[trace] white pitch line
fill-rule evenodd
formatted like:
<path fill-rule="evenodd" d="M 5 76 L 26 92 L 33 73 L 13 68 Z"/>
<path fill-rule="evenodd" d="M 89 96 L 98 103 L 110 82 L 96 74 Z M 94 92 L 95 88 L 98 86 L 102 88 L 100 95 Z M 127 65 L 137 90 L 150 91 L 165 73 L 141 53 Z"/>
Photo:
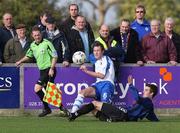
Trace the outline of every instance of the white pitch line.
<path fill-rule="evenodd" d="M 10 91 L 12 89 L 0 89 L 0 91 Z"/>

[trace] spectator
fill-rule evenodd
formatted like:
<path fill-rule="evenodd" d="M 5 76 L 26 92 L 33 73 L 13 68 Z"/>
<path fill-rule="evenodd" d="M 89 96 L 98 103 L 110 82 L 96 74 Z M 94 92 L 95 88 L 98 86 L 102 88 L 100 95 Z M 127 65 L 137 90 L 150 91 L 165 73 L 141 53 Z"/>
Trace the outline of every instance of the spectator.
<path fill-rule="evenodd" d="M 143 63 L 140 49 L 140 45 L 138 39 L 138 35 L 136 31 L 130 28 L 130 21 L 126 19 L 123 19 L 120 24 L 120 27 L 118 27 L 114 29 L 110 32 L 110 36 L 111 34 L 117 42 L 118 41 L 120 45 L 121 45 L 125 52 L 125 58 L 124 62 L 127 63 L 137 63 L 139 65 L 143 65 Z"/>
<path fill-rule="evenodd" d="M 141 41 L 144 36 L 145 35 L 149 33 L 150 31 L 150 23 L 144 18 L 146 13 L 146 10 L 144 6 L 140 4 L 136 6 L 135 11 L 135 19 L 131 24 L 131 28 L 135 30 L 138 34 L 139 39 L 140 43 Z"/>
<path fill-rule="evenodd" d="M 29 48 L 30 44 L 30 42 L 28 38 L 26 36 L 26 28 L 24 24 L 18 24 L 16 27 L 16 31 L 17 35 L 13 38 L 8 41 L 5 46 L 4 53 L 4 59 L 6 63 L 14 63 L 19 60 L 23 57 L 25 56 L 25 54 Z"/>
<path fill-rule="evenodd" d="M 49 12 L 47 10 L 45 11 L 40 15 L 39 20 L 37 24 L 38 27 L 40 28 L 41 32 L 45 30 L 46 30 L 46 19 L 51 16 Z"/>
<path fill-rule="evenodd" d="M 50 17 L 46 19 L 46 31 L 45 29 L 42 33 L 44 38 L 49 39 L 47 40 L 51 41 L 54 46 L 55 50 L 56 49 L 58 56 L 57 64 L 58 63 L 62 63 L 62 61 L 64 66 L 68 66 L 69 64 L 69 49 L 67 41 L 63 32 L 60 31 L 56 26 L 55 20 L 51 17 Z"/>
<path fill-rule="evenodd" d="M 4 62 L 3 56 L 4 50 L 5 45 L 9 39 L 14 38 L 16 34 L 15 29 L 13 25 L 13 18 L 11 14 L 9 13 L 5 13 L 3 16 L 3 21 L 2 19 L 3 25 L 4 26 L 0 28 L 0 62 Z"/>
<path fill-rule="evenodd" d="M 75 24 L 72 28 L 72 29 L 69 36 L 70 37 L 68 41 L 70 52 L 70 59 L 72 59 L 72 55 L 77 51 L 83 51 L 85 53 L 86 57 L 87 57 L 86 62 L 89 62 L 89 55 L 91 52 L 91 45 L 94 41 L 94 35 L 92 31 L 87 29 L 86 26 L 86 21 L 84 16 L 78 16 L 77 18 L 76 16 Z"/>
<path fill-rule="evenodd" d="M 174 27 L 174 22 L 173 18 L 170 17 L 166 18 L 166 19 L 164 23 L 164 27 L 165 29 L 164 33 L 165 32 L 168 37 L 169 35 L 169 37 L 173 42 L 176 48 L 177 54 L 177 62 L 180 63 L 180 35 L 173 31 Z"/>
<path fill-rule="evenodd" d="M 116 40 L 115 41 L 113 36 L 110 36 L 110 34 L 109 27 L 106 25 L 104 24 L 100 26 L 99 34 L 100 36 L 95 40 L 102 44 L 105 50 L 105 53 L 103 53 L 110 57 L 114 60 L 119 61 L 117 62 L 123 61 L 123 56 L 124 52 L 121 47 Z"/>
<path fill-rule="evenodd" d="M 79 8 L 77 4 L 70 4 L 69 7 L 69 14 L 70 16 L 64 21 L 60 27 L 60 31 L 61 29 L 64 33 L 67 39 L 68 39 L 68 37 L 70 33 L 72 28 L 75 24 L 75 20 L 76 18 L 79 14 Z M 89 23 L 86 21 L 86 29 L 91 32 L 92 32 L 92 29 Z"/>
<path fill-rule="evenodd" d="M 176 59 L 177 58 L 176 49 L 173 43 L 169 37 L 165 34 L 160 32 L 160 21 L 158 20 L 152 20 L 151 23 L 151 32 L 144 37 L 142 41 L 143 53 L 143 58 L 145 62 L 149 64 L 160 63 L 170 63 L 171 65 L 175 65 L 177 64 Z"/>
<path fill-rule="evenodd" d="M 124 51 L 117 41 L 113 39 L 115 38 L 111 36 L 110 35 L 109 27 L 106 25 L 104 24 L 100 26 L 99 34 L 100 36 L 95 40 L 98 41 L 102 46 L 103 44 L 104 50 L 105 48 L 104 54 L 110 57 L 113 61 L 115 69 L 115 72 L 116 80 L 120 81 L 119 80 L 119 70 L 120 62 L 124 61 Z"/>

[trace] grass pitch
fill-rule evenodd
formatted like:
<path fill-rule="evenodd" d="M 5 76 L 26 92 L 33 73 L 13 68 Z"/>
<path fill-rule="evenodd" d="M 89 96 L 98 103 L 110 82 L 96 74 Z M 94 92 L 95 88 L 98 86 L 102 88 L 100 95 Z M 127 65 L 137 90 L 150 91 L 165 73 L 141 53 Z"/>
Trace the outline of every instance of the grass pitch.
<path fill-rule="evenodd" d="M 20 116 L 22 117 L 0 117 L 0 133 L 179 133 L 180 131 L 180 117 L 162 117 L 160 118 L 161 122 L 150 122 L 146 121 L 134 122 L 121 122 L 115 123 L 101 122 L 99 121 L 95 118 L 91 116 L 83 116 L 79 118 L 73 122 L 68 122 L 68 120 L 64 117 L 58 117 L 50 116 L 42 118 L 27 116 L 29 117 L 24 117 Z"/>

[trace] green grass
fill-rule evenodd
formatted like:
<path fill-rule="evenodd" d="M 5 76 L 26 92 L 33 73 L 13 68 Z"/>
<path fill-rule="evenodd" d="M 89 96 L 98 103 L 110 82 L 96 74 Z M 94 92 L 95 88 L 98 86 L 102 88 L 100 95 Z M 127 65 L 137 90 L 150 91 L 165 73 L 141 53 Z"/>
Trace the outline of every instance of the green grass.
<path fill-rule="evenodd" d="M 41 118 L 27 116 L 29 117 L 0 117 L 0 133 L 179 133 L 180 131 L 180 117 L 160 117 L 161 121 L 159 122 L 150 122 L 146 121 L 134 122 L 123 122 L 113 123 L 101 122 L 96 119 L 96 118 L 88 116 L 84 116 L 77 119 L 76 121 L 72 122 L 68 122 L 66 118 L 64 117 L 56 117 L 52 116 Z"/>

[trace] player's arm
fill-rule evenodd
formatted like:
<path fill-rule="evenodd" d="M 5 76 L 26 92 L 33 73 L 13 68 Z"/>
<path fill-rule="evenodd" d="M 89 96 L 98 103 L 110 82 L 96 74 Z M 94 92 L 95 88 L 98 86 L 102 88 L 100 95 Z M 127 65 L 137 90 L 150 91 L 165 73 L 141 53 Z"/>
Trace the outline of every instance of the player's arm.
<path fill-rule="evenodd" d="M 49 70 L 49 74 L 48 75 L 52 77 L 53 77 L 54 73 L 55 66 L 57 61 L 57 57 L 53 57 L 52 59 L 51 66 Z"/>
<path fill-rule="evenodd" d="M 87 70 L 86 72 L 87 74 L 96 78 L 104 79 L 105 75 L 101 73 L 97 72 L 95 72 Z"/>
<path fill-rule="evenodd" d="M 55 66 L 57 62 L 58 57 L 57 52 L 54 47 L 52 43 L 50 42 L 46 43 L 48 44 L 48 49 L 49 53 L 52 58 L 51 64 L 48 75 L 52 77 L 53 77 L 54 73 Z"/>
<path fill-rule="evenodd" d="M 102 64 L 100 66 L 96 66 L 95 64 L 95 73 L 94 71 L 90 71 L 84 66 L 82 66 L 82 70 L 89 75 L 94 77 L 97 78 L 104 79 L 108 70 L 109 70 L 110 64 L 108 61 L 108 57 L 106 57 L 106 61 L 105 59 L 102 63 L 101 61 Z"/>
<path fill-rule="evenodd" d="M 52 58 L 51 69 L 54 69 L 57 62 L 57 57 L 54 57 Z"/>
<path fill-rule="evenodd" d="M 15 63 L 15 64 L 17 67 L 21 65 L 21 63 L 22 63 L 30 59 L 29 57 L 25 56 L 24 57 Z"/>
<path fill-rule="evenodd" d="M 29 59 L 33 57 L 33 52 L 31 48 L 31 46 L 26 53 L 26 55 L 21 59 L 15 63 L 16 66 L 20 66 L 20 64 L 24 62 L 29 60 Z"/>
<path fill-rule="evenodd" d="M 52 58 L 51 65 L 49 72 L 49 74 L 48 75 L 52 77 L 53 77 L 54 73 L 54 71 L 57 61 L 58 58 L 57 53 L 55 49 L 54 48 L 51 54 Z"/>
<path fill-rule="evenodd" d="M 48 46 L 49 50 L 48 48 L 50 56 L 52 56 L 51 67 L 53 69 L 54 69 L 57 62 L 58 57 L 57 52 L 54 47 L 52 43 L 50 42 L 49 41 Z"/>
<path fill-rule="evenodd" d="M 86 66 L 85 65 L 81 65 L 80 70 L 81 70 L 91 76 L 97 78 L 101 78 L 102 80 L 105 76 L 105 75 L 99 72 L 96 72 L 88 70 Z"/>
<path fill-rule="evenodd" d="M 136 87 L 132 85 L 134 84 L 132 84 L 133 82 L 133 78 L 130 74 L 128 77 L 129 90 L 131 91 L 131 92 L 133 96 L 136 101 L 139 101 L 140 97 L 138 93 L 138 91 Z"/>

